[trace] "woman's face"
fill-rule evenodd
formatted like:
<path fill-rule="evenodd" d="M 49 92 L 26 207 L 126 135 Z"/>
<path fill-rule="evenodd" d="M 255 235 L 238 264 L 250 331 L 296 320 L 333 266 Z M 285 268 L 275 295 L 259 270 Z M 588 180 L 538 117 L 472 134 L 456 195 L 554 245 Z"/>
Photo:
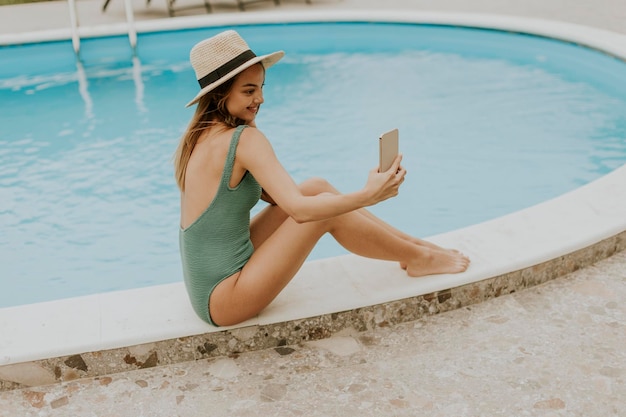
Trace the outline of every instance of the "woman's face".
<path fill-rule="evenodd" d="M 248 124 L 253 122 L 260 108 L 260 105 L 264 102 L 262 89 L 265 77 L 265 71 L 263 66 L 259 63 L 252 66 L 241 73 L 236 77 L 226 100 L 226 110 L 233 116 L 243 120 Z"/>

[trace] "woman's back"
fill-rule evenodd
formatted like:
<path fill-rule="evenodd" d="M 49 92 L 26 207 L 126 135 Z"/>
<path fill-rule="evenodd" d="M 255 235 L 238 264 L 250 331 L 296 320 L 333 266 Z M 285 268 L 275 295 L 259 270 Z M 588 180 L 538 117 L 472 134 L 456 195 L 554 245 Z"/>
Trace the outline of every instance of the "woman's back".
<path fill-rule="evenodd" d="M 206 131 L 195 146 L 188 163 L 185 179 L 185 191 L 181 193 L 181 228 L 187 228 L 205 211 L 217 193 L 226 162 L 228 152 L 231 144 L 231 140 L 236 129 L 220 129 L 215 127 Z M 235 161 L 229 183 L 230 188 L 236 187 L 241 181 L 246 171 Z"/>

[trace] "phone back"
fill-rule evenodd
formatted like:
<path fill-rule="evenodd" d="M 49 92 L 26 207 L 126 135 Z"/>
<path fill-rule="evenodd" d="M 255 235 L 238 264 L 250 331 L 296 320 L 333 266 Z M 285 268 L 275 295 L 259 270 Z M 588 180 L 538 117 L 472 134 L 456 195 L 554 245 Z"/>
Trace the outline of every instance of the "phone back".
<path fill-rule="evenodd" d="M 394 129 L 388 132 L 387 132 L 380 136 L 379 141 L 379 172 L 383 172 L 388 170 L 391 166 L 399 151 L 399 133 L 398 129 Z"/>

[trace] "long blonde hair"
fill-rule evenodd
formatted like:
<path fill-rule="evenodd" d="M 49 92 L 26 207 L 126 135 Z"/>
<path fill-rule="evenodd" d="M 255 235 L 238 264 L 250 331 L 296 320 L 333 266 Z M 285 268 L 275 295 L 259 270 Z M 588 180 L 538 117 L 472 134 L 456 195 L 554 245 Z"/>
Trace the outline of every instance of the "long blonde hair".
<path fill-rule="evenodd" d="M 185 179 L 188 163 L 192 153 L 199 139 L 205 131 L 205 130 L 217 125 L 222 125 L 226 128 L 234 128 L 246 122 L 231 115 L 226 108 L 226 102 L 233 84 L 236 77 L 217 87 L 200 98 L 194 115 L 181 139 L 174 155 L 174 164 L 175 178 L 178 186 L 181 191 L 185 191 Z"/>

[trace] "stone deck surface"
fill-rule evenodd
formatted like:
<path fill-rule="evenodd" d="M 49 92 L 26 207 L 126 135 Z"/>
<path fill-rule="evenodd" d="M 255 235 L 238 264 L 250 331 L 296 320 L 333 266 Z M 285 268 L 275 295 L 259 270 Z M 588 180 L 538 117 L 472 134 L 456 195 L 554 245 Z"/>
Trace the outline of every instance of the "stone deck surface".
<path fill-rule="evenodd" d="M 440 416 L 578 416 L 623 417 L 626 406 L 626 292 L 626 250 L 594 265 L 541 285 L 479 304 L 411 322 L 362 332 L 348 329 L 328 339 L 222 357 L 0 393 L 0 417 L 76 416 L 128 417 L 149 416 Z"/>
<path fill-rule="evenodd" d="M 626 306 L 626 252 L 621 252 L 597 264 L 539 286 L 472 306 L 406 323 L 364 331 L 346 329 L 328 339 L 228 356 L 0 393 L 0 417 L 33 416 L 106 416 L 322 416 L 349 415 L 382 416 L 626 416 Z M 622 0 L 585 1 L 581 0 L 440 0 L 436 2 L 420 0 L 314 0 L 311 7 L 298 0 L 283 0 L 279 9 L 326 8 L 394 8 L 499 14 L 558 20 L 626 33 L 626 3 Z M 67 2 L 52 2 L 0 7 L 0 34 L 68 27 Z M 101 2 L 93 0 L 78 1 L 80 24 L 93 25 L 124 21 L 122 0 L 113 0 L 106 14 L 100 13 Z M 166 6 L 157 0 L 147 9 L 143 1 L 134 0 L 136 20 L 167 18 Z M 216 13 L 237 13 L 234 2 L 223 1 L 215 6 Z M 250 11 L 276 10 L 271 1 L 248 6 Z M 203 12 L 202 6 L 179 13 L 185 15 Z M 178 0 L 177 6 L 195 5 L 191 0 Z"/>

